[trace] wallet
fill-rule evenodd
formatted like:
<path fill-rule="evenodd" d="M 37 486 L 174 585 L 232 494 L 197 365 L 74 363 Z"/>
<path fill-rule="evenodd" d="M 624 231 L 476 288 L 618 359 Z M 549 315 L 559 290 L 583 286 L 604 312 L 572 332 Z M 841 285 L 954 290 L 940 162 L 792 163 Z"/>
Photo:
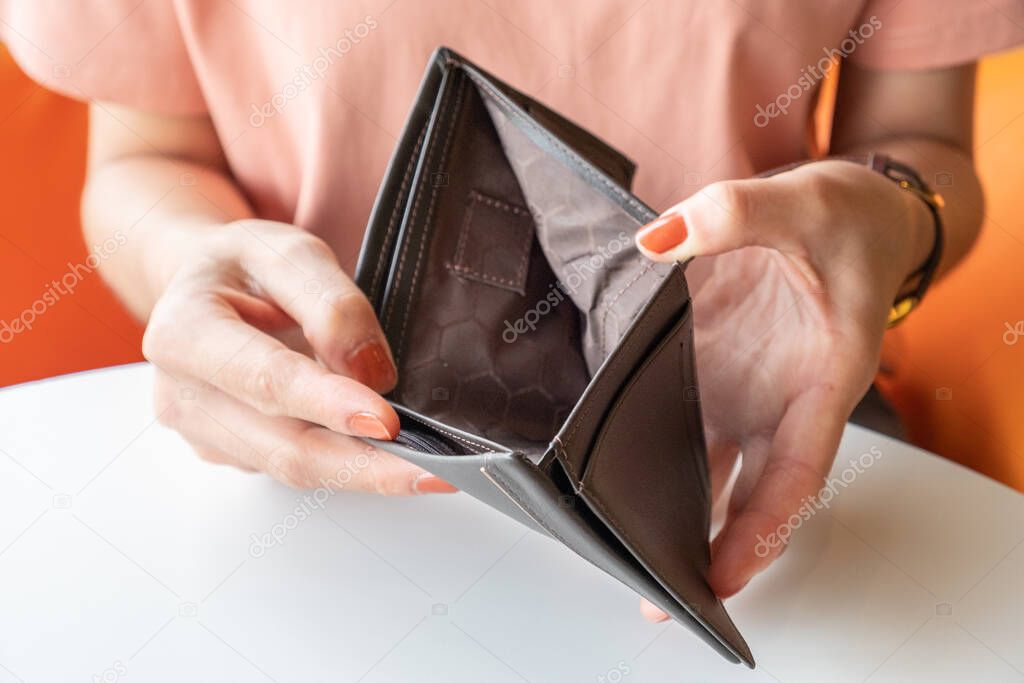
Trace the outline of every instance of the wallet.
<path fill-rule="evenodd" d="M 366 441 L 416 464 L 530 528 L 555 539 L 652 602 L 730 661 L 754 666 L 751 652 L 704 577 L 709 564 L 710 488 L 694 354 L 691 303 L 682 265 L 653 264 L 634 249 L 633 234 L 657 215 L 629 192 L 635 164 L 601 140 L 444 47 L 432 56 L 372 210 L 355 277 L 375 309 L 393 353 L 399 380 L 389 399 L 400 417 L 402 430 L 393 441 Z"/>

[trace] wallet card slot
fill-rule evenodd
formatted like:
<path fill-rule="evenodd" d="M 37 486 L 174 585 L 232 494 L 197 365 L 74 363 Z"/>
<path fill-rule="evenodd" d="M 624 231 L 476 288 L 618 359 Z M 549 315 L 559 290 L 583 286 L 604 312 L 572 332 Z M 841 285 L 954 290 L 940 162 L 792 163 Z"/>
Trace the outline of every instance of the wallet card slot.
<path fill-rule="evenodd" d="M 433 452 L 416 443 L 363 439 L 378 451 L 391 453 L 443 479 L 463 491 L 493 508 L 532 529 L 543 533 L 543 529 L 512 500 L 504 490 L 483 474 L 487 469 L 509 462 L 522 462 L 522 457 L 497 444 L 465 434 L 461 434 L 451 427 L 417 414 L 398 404 L 393 404 L 401 419 L 403 431 L 414 430 L 420 438 L 429 433 L 431 439 L 444 438 L 448 447 L 461 449 L 460 453 L 453 455 Z"/>
<path fill-rule="evenodd" d="M 383 309 L 384 289 L 395 260 L 401 226 L 409 200 L 414 172 L 420 167 L 422 160 L 421 150 L 428 137 L 428 130 L 436 130 L 437 126 L 430 126 L 436 119 L 435 112 L 440 111 L 451 90 L 451 79 L 446 77 L 446 71 L 435 64 L 429 67 L 416 95 L 414 103 L 386 171 L 375 201 L 357 263 L 354 279 L 379 315 Z"/>
<path fill-rule="evenodd" d="M 526 286 L 531 250 L 534 234 L 534 223 L 527 208 L 487 195 L 474 189 L 469 192 L 464 218 L 461 223 L 457 245 L 451 261 L 446 265 L 458 276 L 504 288 L 523 296 L 527 295 Z"/>
<path fill-rule="evenodd" d="M 690 609 L 694 616 L 745 658 L 750 659 L 744 641 L 704 577 L 711 560 L 708 542 L 711 509 L 710 490 L 699 402 L 690 391 L 698 385 L 693 354 L 691 314 L 689 310 L 663 337 L 623 385 L 605 417 L 583 471 L 579 489 L 581 498 L 672 596 Z"/>
<path fill-rule="evenodd" d="M 458 455 L 456 449 L 448 442 L 439 436 L 420 429 L 403 427 L 395 437 L 394 442 L 421 452 L 439 455 Z"/>
<path fill-rule="evenodd" d="M 475 439 L 464 433 L 457 433 L 458 429 L 417 414 L 404 406 L 393 404 L 400 419 L 400 432 L 395 441 L 422 452 L 437 455 L 461 455 L 497 452 L 504 449 L 496 444 L 490 444 L 481 440 Z"/>
<path fill-rule="evenodd" d="M 596 437 L 622 387 L 628 380 L 639 363 L 643 361 L 669 328 L 688 313 L 689 297 L 681 267 L 674 267 L 651 296 L 615 349 L 601 366 L 555 439 L 555 454 L 562 461 L 578 487 L 581 480 Z"/>

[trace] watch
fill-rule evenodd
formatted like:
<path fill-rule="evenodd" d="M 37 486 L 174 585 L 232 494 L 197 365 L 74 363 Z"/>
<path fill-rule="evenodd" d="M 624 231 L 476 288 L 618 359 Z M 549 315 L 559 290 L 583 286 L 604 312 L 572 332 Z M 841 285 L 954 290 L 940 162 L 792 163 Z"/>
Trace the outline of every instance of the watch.
<path fill-rule="evenodd" d="M 887 327 L 892 327 L 906 318 L 919 304 L 932 281 L 941 259 L 944 245 L 944 233 L 939 210 L 944 206 L 943 197 L 928 186 L 913 169 L 908 166 L 884 157 L 881 172 L 895 182 L 899 188 L 911 192 L 926 204 L 933 216 L 934 234 L 932 249 L 924 263 L 907 278 L 889 312 Z M 885 155 L 869 155 L 877 158 Z"/>

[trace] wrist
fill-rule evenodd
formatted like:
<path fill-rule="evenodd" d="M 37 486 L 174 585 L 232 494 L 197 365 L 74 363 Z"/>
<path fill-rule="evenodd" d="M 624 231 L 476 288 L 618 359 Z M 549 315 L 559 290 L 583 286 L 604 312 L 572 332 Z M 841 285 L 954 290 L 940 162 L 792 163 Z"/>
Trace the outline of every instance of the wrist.
<path fill-rule="evenodd" d="M 228 226 L 205 217 L 179 217 L 169 221 L 156 230 L 150 232 L 142 253 L 142 258 L 146 279 L 154 303 L 163 293 L 172 279 L 182 268 L 203 258 L 208 258 L 217 251 L 209 238 L 215 238 Z"/>

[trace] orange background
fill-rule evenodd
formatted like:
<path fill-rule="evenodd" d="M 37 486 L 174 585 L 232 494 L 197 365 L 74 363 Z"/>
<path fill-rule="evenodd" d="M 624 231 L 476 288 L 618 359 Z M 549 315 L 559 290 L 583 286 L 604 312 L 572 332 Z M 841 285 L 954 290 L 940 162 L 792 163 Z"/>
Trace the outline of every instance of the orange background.
<path fill-rule="evenodd" d="M 965 262 L 933 289 L 922 307 L 905 323 L 888 334 L 884 357 L 888 371 L 879 382 L 902 415 L 914 442 L 1024 491 L 1024 336 L 1013 346 L 1003 341 L 1007 328 L 1024 319 L 1024 129 L 1023 50 L 985 60 L 980 67 L 976 130 L 976 158 L 987 193 L 986 223 L 980 240 Z M 96 272 L 84 275 L 72 293 L 50 304 L 30 329 L 7 340 L 2 323 L 19 316 L 76 264 L 84 263 L 89 252 L 79 230 L 78 203 L 84 176 L 87 121 L 85 106 L 44 90 L 24 77 L 0 45 L 0 272 L 4 273 L 0 311 L 0 355 L 0 386 L 81 370 L 140 360 L 141 327 L 119 306 Z"/>
<path fill-rule="evenodd" d="M 82 275 L 71 296 L 62 297 L 38 316 L 31 330 L 22 332 L 9 341 L 2 325 L 21 315 L 51 287 L 50 281 L 62 278 L 72 265 L 84 263 L 88 254 L 79 226 L 79 198 L 84 180 L 87 115 L 86 106 L 43 89 L 23 75 L 0 44 L 0 262 L 3 283 L 0 296 L 0 343 L 0 365 L 0 386 L 97 367 L 140 360 L 141 327 L 121 308 L 96 272 Z"/>

